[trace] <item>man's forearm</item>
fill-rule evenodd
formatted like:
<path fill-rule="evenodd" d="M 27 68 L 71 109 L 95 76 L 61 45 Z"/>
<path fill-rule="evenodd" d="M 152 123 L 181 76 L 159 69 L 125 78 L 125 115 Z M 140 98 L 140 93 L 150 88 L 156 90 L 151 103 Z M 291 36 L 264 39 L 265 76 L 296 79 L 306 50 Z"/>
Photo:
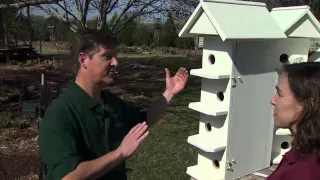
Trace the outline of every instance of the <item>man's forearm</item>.
<path fill-rule="evenodd" d="M 102 176 L 111 170 L 121 162 L 124 160 L 120 152 L 116 150 L 109 153 L 101 157 L 94 160 L 84 162 L 80 163 L 76 169 L 63 178 L 63 180 L 75 180 L 75 179 L 79 180 L 96 179 Z"/>
<path fill-rule="evenodd" d="M 161 97 L 160 97 L 151 104 L 147 111 L 147 119 L 148 125 L 154 125 L 162 116 L 167 109 L 169 103 L 173 97 L 172 93 L 168 92 L 170 91 L 165 91 L 162 95 Z"/>

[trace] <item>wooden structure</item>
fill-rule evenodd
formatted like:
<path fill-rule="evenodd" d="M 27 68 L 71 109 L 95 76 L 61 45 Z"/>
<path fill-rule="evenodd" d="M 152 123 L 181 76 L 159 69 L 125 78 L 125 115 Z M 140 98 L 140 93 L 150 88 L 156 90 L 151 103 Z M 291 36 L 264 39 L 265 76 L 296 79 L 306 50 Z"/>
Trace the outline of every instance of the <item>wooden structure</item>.
<path fill-rule="evenodd" d="M 51 88 L 48 83 L 47 79 L 45 79 L 45 74 L 41 73 L 41 84 L 37 87 L 33 87 L 35 88 L 39 88 L 40 90 L 40 100 L 36 102 L 30 100 L 30 99 L 32 95 L 30 91 L 27 87 L 25 87 L 21 88 L 19 95 L 20 95 L 20 106 L 23 114 L 30 115 L 37 118 L 42 118 L 46 109 L 53 99 L 55 95 L 51 92 Z"/>
<path fill-rule="evenodd" d="M 314 17 L 308 6 L 279 8 L 275 8 L 269 13 L 265 3 L 231 0 L 200 0 L 199 4 L 178 35 L 182 37 L 204 37 L 202 67 L 198 69 L 191 69 L 190 74 L 201 78 L 201 95 L 198 102 L 191 102 L 188 108 L 200 112 L 199 133 L 188 137 L 186 142 L 198 148 L 198 163 L 187 168 L 187 174 L 198 180 L 229 180 L 244 177 L 258 171 L 269 168 L 272 163 L 277 164 L 284 153 L 290 149 L 290 130 L 275 128 L 272 112 L 272 106 L 269 102 L 275 91 L 275 87 L 279 77 L 278 70 L 283 64 L 304 62 L 308 61 L 308 56 L 311 39 L 316 39 L 320 37 L 320 26 L 318 21 L 314 21 Z"/>
<path fill-rule="evenodd" d="M 27 10 L 28 22 L 28 42 L 24 42 L 23 44 L 19 44 L 17 39 L 13 38 L 14 40 L 13 42 L 12 37 L 16 37 L 14 36 L 16 35 L 12 34 L 11 29 L 16 27 L 9 27 L 8 24 L 8 19 L 12 18 L 14 17 L 10 17 L 10 14 L 15 11 L 17 10 L 13 9 L 0 9 L 0 18 L 1 16 L 0 23 L 0 61 L 3 60 L 8 61 L 12 59 L 13 56 L 17 59 L 35 58 L 38 54 L 34 49 L 32 46 L 32 40 L 31 25 L 30 8 L 28 7 L 25 9 Z"/>

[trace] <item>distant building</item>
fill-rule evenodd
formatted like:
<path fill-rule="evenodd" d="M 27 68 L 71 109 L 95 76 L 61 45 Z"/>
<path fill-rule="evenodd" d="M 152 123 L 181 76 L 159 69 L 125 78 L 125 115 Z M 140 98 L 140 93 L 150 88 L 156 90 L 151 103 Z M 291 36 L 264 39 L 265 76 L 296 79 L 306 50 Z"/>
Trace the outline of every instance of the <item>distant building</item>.
<path fill-rule="evenodd" d="M 195 40 L 195 49 L 202 49 L 203 47 L 204 37 L 196 37 Z"/>

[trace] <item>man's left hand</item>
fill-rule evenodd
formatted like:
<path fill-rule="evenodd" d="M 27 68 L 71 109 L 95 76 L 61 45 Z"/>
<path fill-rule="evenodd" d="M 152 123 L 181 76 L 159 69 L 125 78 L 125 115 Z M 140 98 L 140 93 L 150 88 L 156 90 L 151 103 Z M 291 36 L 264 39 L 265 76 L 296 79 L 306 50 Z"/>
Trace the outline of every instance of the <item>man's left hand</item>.
<path fill-rule="evenodd" d="M 166 97 L 168 101 L 170 101 L 172 97 L 176 95 L 182 91 L 184 89 L 188 79 L 189 74 L 187 69 L 185 68 L 180 68 L 176 74 L 174 75 L 176 76 L 171 77 L 170 72 L 167 68 L 165 68 L 166 76 L 166 90 L 164 94 Z"/>

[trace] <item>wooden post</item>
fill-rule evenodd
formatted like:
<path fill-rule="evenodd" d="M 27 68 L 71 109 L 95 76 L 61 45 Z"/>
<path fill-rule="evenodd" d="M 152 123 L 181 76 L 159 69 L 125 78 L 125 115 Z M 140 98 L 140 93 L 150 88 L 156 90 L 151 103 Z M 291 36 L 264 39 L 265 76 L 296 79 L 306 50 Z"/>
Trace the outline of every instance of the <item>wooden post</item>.
<path fill-rule="evenodd" d="M 2 21 L 3 31 L 4 41 L 5 49 L 6 54 L 5 52 L 6 59 L 7 63 L 10 59 L 9 44 L 8 31 L 7 24 L 7 20 L 6 16 L 7 18 L 6 10 L 4 9 L 0 9 L 0 14 L 2 18 L 1 23 Z"/>
<path fill-rule="evenodd" d="M 28 34 L 29 48 L 32 48 L 32 38 L 31 23 L 30 8 L 31 7 L 27 6 L 27 10 L 28 24 Z"/>

